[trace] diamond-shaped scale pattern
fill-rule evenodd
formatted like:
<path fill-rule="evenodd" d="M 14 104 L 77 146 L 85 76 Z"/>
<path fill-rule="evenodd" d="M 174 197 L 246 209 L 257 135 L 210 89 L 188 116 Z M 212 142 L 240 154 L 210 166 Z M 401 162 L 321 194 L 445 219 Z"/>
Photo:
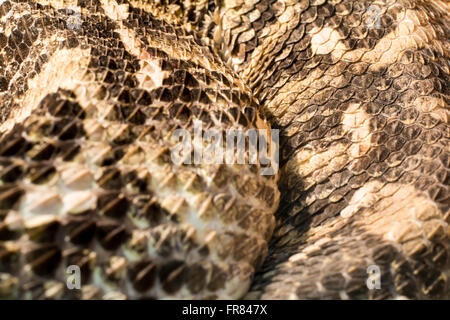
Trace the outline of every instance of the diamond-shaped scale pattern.
<path fill-rule="evenodd" d="M 185 129 L 193 135 L 195 121 L 201 122 L 203 129 L 268 129 L 268 123 L 259 116 L 254 98 L 244 83 L 195 36 L 123 1 L 78 1 L 78 11 L 64 7 L 65 2 L 52 4 L 39 1 L 6 1 L 1 5 L 0 44 L 0 78 L 3 121 L 0 140 L 0 297 L 6 298 L 50 299 L 71 298 L 238 298 L 244 294 L 257 267 L 262 264 L 274 225 L 273 213 L 279 201 L 276 176 L 261 176 L 260 165 L 195 164 L 177 165 L 171 160 L 171 151 L 179 141 L 171 137 L 175 129 Z M 80 267 L 82 290 L 71 290 L 66 286 L 67 268 L 73 265 Z"/>
<path fill-rule="evenodd" d="M 257 272 L 246 297 L 275 299 L 448 298 L 449 288 L 449 87 L 449 5 L 446 1 L 390 0 L 385 1 L 325 0 L 265 0 L 199 1 L 75 0 L 81 11 L 79 17 L 67 9 L 67 2 L 34 1 L 5 1 L 0 8 L 0 86 L 1 116 L 0 171 L 0 287 L 7 297 L 48 298 L 70 297 L 83 298 L 167 297 L 198 298 L 240 297 L 246 294 L 256 268 Z M 274 177 L 260 177 L 257 166 L 200 165 L 176 166 L 169 159 L 174 142 L 169 135 L 181 127 L 192 133 L 194 120 L 200 120 L 204 128 L 266 128 L 263 118 L 280 131 L 280 173 L 277 194 Z M 81 292 L 67 291 L 64 285 L 64 266 L 77 264 L 86 282 Z M 381 289 L 372 290 L 367 286 L 368 268 L 378 267 Z M 271 247 L 265 260 L 269 238 Z"/>

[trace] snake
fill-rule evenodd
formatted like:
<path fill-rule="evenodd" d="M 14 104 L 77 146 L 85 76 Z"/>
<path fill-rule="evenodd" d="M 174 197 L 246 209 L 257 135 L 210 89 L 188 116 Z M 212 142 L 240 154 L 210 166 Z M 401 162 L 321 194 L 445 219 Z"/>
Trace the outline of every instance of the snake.
<path fill-rule="evenodd" d="M 449 102 L 450 98 L 450 3 L 444 0 L 2 0 L 0 4 L 0 299 L 450 299 L 450 156 Z M 279 134 L 279 141 L 265 140 L 270 150 L 279 150 L 278 168 L 273 174 L 261 174 L 267 163 L 259 159 L 250 162 L 251 150 L 244 150 L 244 162 L 237 161 L 237 153 L 231 153 L 231 161 L 173 162 L 172 153 L 180 141 L 173 135 L 178 129 L 194 137 L 200 124 L 201 133 L 255 130 Z M 190 158 L 207 147 L 207 139 L 194 139 L 183 157 Z M 73 266 L 78 272 L 79 287 L 69 285 L 74 278 L 68 271 Z M 225 141 L 231 152 L 238 146 Z"/>

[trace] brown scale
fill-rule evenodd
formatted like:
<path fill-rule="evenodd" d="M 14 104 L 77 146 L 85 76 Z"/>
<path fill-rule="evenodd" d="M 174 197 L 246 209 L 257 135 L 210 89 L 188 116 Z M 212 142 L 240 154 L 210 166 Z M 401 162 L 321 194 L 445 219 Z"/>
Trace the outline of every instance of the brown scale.
<path fill-rule="evenodd" d="M 135 90 L 139 60 L 131 58 L 127 50 L 114 48 L 120 42 L 110 28 L 115 22 L 108 21 L 101 35 L 87 22 L 81 31 L 102 45 L 92 45 L 90 71 L 101 84 L 94 97 L 102 101 L 107 99 L 115 105 L 106 116 L 109 127 L 86 133 L 77 125 L 81 120 L 53 122 L 43 117 L 29 122 L 30 129 L 15 126 L 1 145 L 2 177 L 11 177 L 10 170 L 22 170 L 47 183 L 52 179 L 52 164 L 28 165 L 31 158 L 52 157 L 52 142 L 25 140 L 21 131 L 58 136 L 57 149 L 65 161 L 83 162 L 89 152 L 77 137 L 85 135 L 94 141 L 105 141 L 108 147 L 97 158 L 97 165 L 105 167 L 96 175 L 96 182 L 113 189 L 114 199 L 105 196 L 103 213 L 126 204 L 134 217 L 148 216 L 158 212 L 150 237 L 161 254 L 170 258 L 162 264 L 146 257 L 127 276 L 140 293 L 159 283 L 166 294 L 179 293 L 184 282 L 190 293 L 215 299 L 228 282 L 226 271 L 212 262 L 188 264 L 179 257 L 170 257 L 171 248 L 188 241 L 190 250 L 196 246 L 189 229 L 177 230 L 176 225 L 183 217 L 172 210 L 163 210 L 155 190 L 148 187 L 156 173 L 138 179 L 110 168 L 117 163 L 132 163 L 146 152 L 133 145 L 134 140 L 153 143 L 165 138 L 170 131 L 180 127 L 191 129 L 190 120 L 194 116 L 209 126 L 235 122 L 245 127 L 255 121 L 239 107 L 223 108 L 222 104 L 253 104 L 245 91 L 232 89 L 241 86 L 228 69 L 208 70 L 195 57 L 211 55 L 200 50 L 188 61 L 175 55 L 202 46 L 197 37 L 191 38 L 183 29 L 155 19 L 144 11 L 164 17 L 169 22 L 196 29 L 205 44 L 213 43 L 220 56 L 231 65 L 254 92 L 264 113 L 281 132 L 281 178 L 279 184 L 282 195 L 270 254 L 257 275 L 248 297 L 259 298 L 448 298 L 449 239 L 448 174 L 449 167 L 448 142 L 448 29 L 447 3 L 403 0 L 383 5 L 378 19 L 370 22 L 372 1 L 263 1 L 249 3 L 237 1 L 218 5 L 211 2 L 179 7 L 174 13 L 142 1 L 132 1 L 123 24 L 134 32 L 152 57 L 161 59 L 161 69 L 170 73 L 159 88 L 152 90 Z M 238 223 L 244 230 L 253 224 L 266 241 L 271 237 L 272 217 L 242 203 L 237 203 L 225 193 L 218 193 L 210 201 L 204 190 L 213 186 L 219 190 L 231 183 L 243 195 L 266 199 L 268 206 L 276 205 L 277 197 L 267 179 L 250 185 L 251 178 L 227 166 L 205 169 L 213 175 L 212 185 L 205 184 L 204 177 L 190 171 L 167 176 L 161 185 L 174 191 L 177 180 L 198 194 L 201 203 L 211 201 L 224 223 Z M 128 218 L 100 214 L 95 233 L 102 246 L 113 248 L 122 242 L 140 252 L 147 250 L 146 237 L 130 226 Z M 257 267 L 265 255 L 257 239 L 248 235 L 223 232 L 210 246 L 199 245 L 198 254 L 206 257 L 213 248 L 222 259 L 240 260 L 245 249 L 256 254 L 244 256 Z M 24 45 L 15 46 L 19 56 L 13 60 L 13 43 L 20 43 L 24 35 L 16 31 L 10 38 L 0 37 L 0 45 L 10 43 L 2 53 L 12 61 L 0 81 L 0 89 L 8 87 L 21 95 L 26 81 L 19 79 L 10 86 L 13 74 L 30 67 L 22 60 L 28 53 Z M 125 278 L 123 257 L 94 248 L 100 262 L 102 278 L 121 287 Z M 21 199 L 24 192 L 13 180 L 6 183 L 0 197 L 3 210 L 1 217 L 14 216 L 7 210 Z M 22 291 L 36 297 L 46 297 L 45 287 L 54 289 L 58 284 L 37 281 L 25 284 Z M 366 268 L 376 264 L 381 270 L 381 290 L 368 290 Z M 126 290 L 105 293 L 87 284 L 78 298 L 120 297 Z M 33 248 L 47 258 L 31 262 L 37 268 L 59 257 L 53 246 Z M 13 241 L 3 248 L 3 265 L 9 268 L 20 250 Z M 109 11 L 100 1 L 80 1 L 81 7 L 104 14 Z M 165 145 L 152 156 L 156 164 L 162 166 L 169 164 L 168 149 Z M 19 286 L 17 277 L 6 274 L 3 278 L 7 292 L 17 292 Z M 168 125 L 144 125 L 144 116 L 156 121 L 177 120 Z M 4 237 L 17 237 L 17 231 L 3 222 Z M 73 49 L 84 38 L 68 37 L 65 46 Z M 89 239 L 93 227 L 84 224 L 77 229 Z M 91 108 L 85 112 L 88 119 L 96 119 L 98 110 Z M 171 43 L 174 56 L 165 51 L 164 39 Z M 206 219 L 211 219 L 210 211 L 196 207 Z M 8 115 L 14 103 L 10 100 L 2 113 Z M 221 109 L 207 109 L 214 102 L 221 102 Z M 136 197 L 129 189 L 146 193 L 145 197 Z M 12 10 L 8 0 L 4 12 Z M 221 65 L 217 58 L 212 58 L 217 67 Z M 177 209 L 186 208 L 181 201 Z M 37 61 L 48 61 L 47 55 Z M 25 164 L 21 156 L 28 154 Z M 199 15 L 192 15 L 194 6 Z"/>
<path fill-rule="evenodd" d="M 193 119 L 201 119 L 205 128 L 260 128 L 266 126 L 254 109 L 257 105 L 245 86 L 200 40 L 180 27 L 174 27 L 137 8 L 127 5 L 128 17 L 110 18 L 110 6 L 123 5 L 115 2 L 80 1 L 82 25 L 76 31 L 64 23 L 70 14 L 67 9 L 36 3 L 18 3 L 8 1 L 4 11 L 27 12 L 27 29 L 38 32 L 27 55 L 20 48 L 1 49 L 0 54 L 17 53 L 20 59 L 8 55 L 9 69 L 1 68 L 9 87 L 0 144 L 1 207 L 0 248 L 1 296 L 7 298 L 49 299 L 72 298 L 132 298 L 195 297 L 202 298 L 241 297 L 256 268 L 262 263 L 273 228 L 273 213 L 279 199 L 274 177 L 261 177 L 259 170 L 245 166 L 211 165 L 205 168 L 196 165 L 174 166 L 170 158 L 170 151 L 174 144 L 168 137 L 176 128 L 185 128 L 192 132 Z M 35 93 L 33 83 L 53 72 L 49 66 L 60 70 L 60 65 L 74 63 L 70 83 L 62 78 L 55 86 L 50 76 L 45 88 Z M 226 233 L 240 239 L 231 255 L 216 258 L 221 235 Z M 82 290 L 68 290 L 65 271 L 69 265 L 80 266 Z M 181 47 L 203 53 L 199 59 L 176 55 L 176 36 L 181 38 Z M 247 190 L 230 191 L 245 183 L 252 189 L 253 205 L 247 205 Z M 161 82 L 146 83 L 145 72 L 160 72 Z M 15 124 L 16 116 L 27 103 L 31 111 Z M 10 43 L 20 42 L 24 34 L 17 32 L 7 37 Z M 31 87 L 19 87 L 18 76 L 24 76 Z M 131 39 L 121 32 L 126 28 L 137 36 Z M 8 17 L 6 23 L 19 26 L 20 22 Z M 143 47 L 139 49 L 130 46 L 131 40 Z M 33 73 L 24 72 L 28 66 L 35 66 Z M 152 64 L 158 71 L 145 69 L 148 63 Z M 139 58 L 139 50 L 149 56 Z M 69 55 L 58 62 L 62 53 Z M 69 52 L 83 52 L 76 57 Z M 29 100 L 33 94 L 41 97 Z"/>
<path fill-rule="evenodd" d="M 449 51 L 447 4 L 421 1 L 395 1 L 382 5 L 368 1 L 291 1 L 236 1 L 218 8 L 210 14 L 215 16 L 215 48 L 228 63 L 233 66 L 254 91 L 272 125 L 280 130 L 281 175 L 279 185 L 282 196 L 277 214 L 278 223 L 272 242 L 271 253 L 256 278 L 248 298 L 392 298 L 400 296 L 411 298 L 448 298 L 449 239 L 448 234 L 449 212 L 448 111 Z M 382 290 L 368 290 L 366 267 L 376 263 L 382 270 Z M 380 26 L 370 26 L 370 5 L 377 6 L 380 12 L 373 22 Z M 353 276 L 353 266 L 359 266 L 360 277 Z M 419 219 L 421 227 L 412 226 L 410 219 Z"/>

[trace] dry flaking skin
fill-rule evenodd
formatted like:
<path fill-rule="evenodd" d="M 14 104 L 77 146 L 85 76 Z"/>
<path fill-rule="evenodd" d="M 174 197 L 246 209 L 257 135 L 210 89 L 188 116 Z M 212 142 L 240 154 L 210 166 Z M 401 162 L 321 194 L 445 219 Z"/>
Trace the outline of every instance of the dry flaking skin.
<path fill-rule="evenodd" d="M 1 291 L 32 295 L 33 285 L 23 286 L 26 281 L 37 284 L 38 297 L 54 296 L 62 276 L 28 277 L 33 267 L 52 266 L 72 255 L 83 262 L 92 282 L 101 282 L 101 297 L 136 297 L 134 284 L 152 283 L 146 293 L 154 297 L 234 297 L 281 299 L 449 298 L 450 286 L 449 133 L 450 32 L 449 3 L 442 1 L 248 0 L 70 1 L 81 7 L 82 27 L 78 34 L 64 28 L 64 11 L 56 11 L 64 1 L 52 1 L 53 6 L 35 10 L 37 17 L 52 15 L 51 31 L 30 46 L 7 46 L 14 28 L 4 27 L 1 54 L 10 57 L 18 51 L 19 60 L 0 66 L 5 74 L 0 81 L 4 101 L 2 126 L 14 154 L 4 156 L 3 176 L 18 178 L 5 184 L 0 200 L 13 208 L 4 209 L 5 253 L 0 255 L 5 267 L 30 265 L 3 273 Z M 175 112 L 178 117 L 192 116 L 208 122 L 196 114 L 200 104 L 201 115 L 208 114 L 215 127 L 228 126 L 223 116 L 231 105 L 244 114 L 247 106 L 269 120 L 272 127 L 280 129 L 281 172 L 278 187 L 282 195 L 274 221 L 271 214 L 278 202 L 275 179 L 262 178 L 249 167 L 197 166 L 194 171 L 207 182 L 189 193 L 183 192 L 184 201 L 195 204 L 188 215 L 167 199 L 181 195 L 179 189 L 166 188 L 169 168 L 177 179 L 189 168 L 160 163 L 161 148 L 172 146 L 167 132 L 179 126 L 192 127 L 188 117 L 176 121 L 170 111 L 177 100 L 172 93 L 175 69 L 182 69 L 195 77 L 209 98 Z M 151 153 L 134 158 L 140 182 L 148 171 L 152 183 L 144 193 L 170 213 L 156 227 L 142 227 L 132 215 L 150 211 L 134 205 L 136 195 L 128 193 L 128 186 L 115 188 L 114 201 L 126 198 L 127 212 L 119 226 L 133 235 L 113 249 L 105 248 L 104 243 L 117 239 L 118 227 L 103 227 L 111 204 L 92 200 L 92 207 L 75 216 L 83 222 L 68 230 L 73 214 L 67 210 L 76 204 L 88 206 L 88 198 L 111 192 L 102 182 L 105 168 L 94 159 L 106 157 L 110 167 L 124 177 L 128 168 L 113 150 L 142 144 L 135 137 L 119 144 L 113 140 L 139 128 L 124 109 L 121 97 L 124 88 L 138 88 L 149 93 L 156 111 L 147 112 L 130 89 L 128 104 L 143 112 L 144 123 L 152 123 L 159 135 L 145 135 L 152 143 Z M 204 230 L 216 224 L 197 219 L 184 230 L 179 217 L 197 217 L 216 190 L 209 169 L 222 179 L 224 193 L 239 198 L 216 208 L 211 215 L 220 222 L 214 242 Z M 56 219 L 58 232 L 49 232 L 45 218 L 40 218 L 35 228 L 33 208 L 52 205 L 52 194 L 37 197 L 35 184 L 43 175 L 45 190 L 53 190 L 61 205 Z M 110 59 L 118 55 L 110 46 L 120 50 L 126 66 L 137 65 L 127 72 L 134 81 L 130 84 L 125 76 L 106 76 Z M 67 177 L 82 186 L 84 180 L 56 165 L 69 162 L 77 164 L 69 168 L 82 176 L 81 165 L 88 169 L 92 183 L 74 192 L 66 184 Z M 178 250 L 186 238 L 195 239 L 194 249 L 207 243 L 212 266 L 207 272 L 200 250 Z M 380 289 L 369 290 L 367 268 L 377 266 L 381 272 Z M 264 255 L 271 228 L 275 228 L 267 257 L 248 290 L 248 281 Z M 85 223 L 93 225 L 87 240 L 73 245 L 70 234 L 85 234 Z M 145 238 L 145 257 L 130 254 L 128 247 L 141 242 Z M 170 242 L 177 259 L 169 258 L 154 248 L 167 248 L 160 239 Z M 236 216 L 256 210 L 250 221 L 236 228 Z M 50 157 L 44 160 L 32 159 L 46 149 L 48 141 L 55 143 Z M 262 122 L 238 116 L 232 119 L 244 128 Z M 70 130 L 72 121 L 58 126 L 57 118 L 79 119 L 80 129 Z M 23 57 L 37 61 L 39 73 L 28 72 Z M 44 169 L 32 167 L 35 162 L 47 165 L 57 178 L 48 179 Z M 84 298 L 95 297 L 96 291 L 86 285 Z M 32 13 L 30 4 L 20 4 L 17 11 Z M 77 133 L 66 145 L 64 138 L 66 130 Z M 83 71 L 81 77 L 68 64 L 69 59 Z M 51 63 L 58 65 L 65 77 L 59 78 Z M 236 189 L 230 184 L 236 178 L 245 189 Z M 58 241 L 34 239 L 53 234 Z M 68 110 L 78 110 L 74 116 L 57 115 Z M 164 230 L 182 228 L 182 236 Z M 28 250 L 43 241 L 44 250 Z M 165 69 L 165 61 L 173 59 L 179 61 Z M 52 88 L 44 79 L 58 79 Z M 238 99 L 222 90 L 241 93 Z M 21 27 L 19 34 L 32 34 L 27 28 Z M 250 237 L 249 244 L 235 236 Z M 234 291 L 234 296 L 224 294 L 224 289 Z M 111 114 L 117 103 L 121 112 Z M 25 89 L 25 84 L 33 86 L 39 90 Z M 3 10 L 11 12 L 9 1 Z M 118 289 L 108 289 L 111 281 Z M 204 45 L 214 48 L 215 56 Z M 130 266 L 137 262 L 137 273 Z M 221 288 L 210 283 L 223 283 Z"/>
<path fill-rule="evenodd" d="M 239 298 L 247 292 L 254 272 L 263 262 L 274 226 L 274 212 L 278 205 L 279 196 L 275 176 L 261 176 L 259 165 L 174 165 L 170 153 L 179 140 L 170 137 L 175 129 L 185 129 L 193 134 L 194 120 L 200 121 L 204 129 L 267 129 L 269 124 L 259 116 L 258 106 L 245 84 L 193 34 L 178 26 L 174 26 L 124 1 L 5 1 L 0 7 L 0 91 L 2 123 L 0 129 L 0 298 L 46 299 L 77 298 L 81 299 L 162 298 Z M 68 290 L 66 269 L 73 264 L 81 269 L 82 290 Z"/>

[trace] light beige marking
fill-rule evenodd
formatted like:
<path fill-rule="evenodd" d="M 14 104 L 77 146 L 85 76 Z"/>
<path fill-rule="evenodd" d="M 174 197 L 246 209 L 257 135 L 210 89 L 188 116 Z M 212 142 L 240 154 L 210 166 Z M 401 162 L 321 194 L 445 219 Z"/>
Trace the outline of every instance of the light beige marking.
<path fill-rule="evenodd" d="M 16 101 L 20 106 L 20 108 L 14 109 L 7 120 L 0 126 L 0 133 L 12 128 L 15 124 L 23 121 L 37 108 L 40 101 L 47 95 L 55 92 L 60 88 L 68 90 L 76 90 L 80 85 L 79 72 L 88 66 L 89 62 L 89 50 L 83 50 L 78 47 L 73 49 L 64 49 L 56 51 L 49 61 L 38 75 L 32 79 L 28 80 L 28 89 L 21 101 Z M 57 38 L 54 37 L 53 41 Z"/>
<path fill-rule="evenodd" d="M 334 143 L 325 150 L 321 151 L 316 150 L 309 144 L 297 151 L 282 170 L 282 175 L 288 175 L 294 171 L 302 180 L 305 190 L 310 188 L 323 178 L 330 176 L 331 174 L 344 166 L 351 161 L 362 156 L 369 150 L 371 145 L 370 140 L 371 135 L 369 125 L 370 116 L 360 109 L 360 104 L 353 103 L 349 105 L 342 118 L 341 122 L 342 124 L 343 134 L 349 133 L 353 143 L 349 146 L 342 143 Z M 310 204 L 315 198 L 321 198 L 320 194 L 309 195 L 306 201 L 306 205 Z"/>
<path fill-rule="evenodd" d="M 303 190 L 307 190 L 320 181 L 320 180 L 329 176 L 339 168 L 345 166 L 349 161 L 346 151 L 349 147 L 341 143 L 335 143 L 326 150 L 319 152 L 309 145 L 296 152 L 296 153 L 281 170 L 281 175 L 286 176 L 294 172 L 302 179 L 303 186 Z M 310 195 L 314 197 L 321 195 Z"/>
<path fill-rule="evenodd" d="M 158 60 L 152 59 L 148 52 L 146 51 L 145 46 L 140 40 L 136 38 L 134 32 L 123 26 L 120 29 L 116 30 L 120 35 L 122 41 L 126 49 L 132 54 L 139 58 L 140 70 L 136 73 L 136 77 L 139 82 L 140 86 L 145 89 L 149 89 L 156 88 L 162 86 L 163 80 L 170 74 L 166 71 L 162 71 Z"/>
<path fill-rule="evenodd" d="M 71 7 L 77 7 L 78 0 L 34 0 L 34 2 L 36 2 L 44 6 L 51 6 L 56 9 L 65 9 Z"/>
<path fill-rule="evenodd" d="M 344 46 L 339 38 L 339 34 L 335 31 L 330 31 L 325 28 L 320 32 L 313 36 L 312 47 L 316 50 L 316 54 L 322 54 L 331 53 L 334 59 L 352 62 L 361 61 L 371 64 L 370 69 L 375 71 L 387 66 L 395 62 L 403 51 L 409 49 L 417 50 L 423 48 L 431 47 L 442 52 L 449 54 L 449 48 L 437 37 L 436 28 L 428 20 L 424 22 L 422 17 L 425 12 L 412 9 L 407 9 L 402 21 L 397 21 L 398 26 L 391 32 L 378 41 L 374 48 L 370 50 L 363 48 L 350 50 Z M 444 7 L 448 6 L 439 1 L 443 8 L 436 7 L 442 15 L 447 14 Z M 427 18 L 430 16 L 425 14 Z"/>
<path fill-rule="evenodd" d="M 327 27 L 322 29 L 317 33 L 312 36 L 311 41 L 311 47 L 314 54 L 323 54 L 323 55 L 332 53 L 336 52 L 345 51 L 346 49 L 345 45 L 341 41 L 342 37 L 337 30 Z"/>
<path fill-rule="evenodd" d="M 341 213 L 342 218 L 348 218 L 356 214 L 357 224 L 363 227 L 370 233 L 380 235 L 384 240 L 402 243 L 406 243 L 411 240 L 424 238 L 431 232 L 440 232 L 444 237 L 448 237 L 449 227 L 447 223 L 441 218 L 440 212 L 435 203 L 421 192 L 412 186 L 392 183 L 384 184 L 378 181 L 369 181 L 354 194 L 348 205 Z"/>
<path fill-rule="evenodd" d="M 122 25 L 116 31 L 119 35 L 127 51 L 139 58 L 140 70 L 136 73 L 136 77 L 139 82 L 140 87 L 147 89 L 153 89 L 162 86 L 163 79 L 168 76 L 168 72 L 164 72 L 162 71 L 158 60 L 152 59 L 148 52 L 147 52 L 144 44 L 138 39 L 133 31 Z M 108 0 L 102 0 L 102 6 L 107 16 L 114 20 L 119 21 L 126 19 L 129 14 L 129 4 L 118 5 L 116 1 Z"/>
<path fill-rule="evenodd" d="M 105 13 L 110 19 L 117 21 L 123 20 L 128 18 L 129 13 L 129 5 L 125 3 L 120 5 L 114 0 L 100 0 L 101 3 Z"/>
<path fill-rule="evenodd" d="M 369 124 L 370 116 L 364 111 L 360 107 L 360 103 L 351 103 L 344 113 L 342 118 L 342 122 L 343 134 L 350 133 L 352 143 L 348 150 L 348 155 L 353 159 L 357 158 L 365 154 L 369 150 L 371 145 L 370 140 L 371 135 L 370 130 Z"/>
<path fill-rule="evenodd" d="M 70 10 L 71 10 L 76 13 L 79 13 L 85 15 L 89 15 L 90 13 L 88 9 L 78 6 L 78 0 L 32 0 L 44 6 L 50 6 L 57 10 L 65 9 Z"/>
<path fill-rule="evenodd" d="M 426 95 L 428 96 L 419 96 L 411 105 L 416 108 L 419 112 L 429 113 L 432 117 L 445 123 L 450 124 L 450 105 L 445 102 L 444 98 L 440 98 Z"/>

